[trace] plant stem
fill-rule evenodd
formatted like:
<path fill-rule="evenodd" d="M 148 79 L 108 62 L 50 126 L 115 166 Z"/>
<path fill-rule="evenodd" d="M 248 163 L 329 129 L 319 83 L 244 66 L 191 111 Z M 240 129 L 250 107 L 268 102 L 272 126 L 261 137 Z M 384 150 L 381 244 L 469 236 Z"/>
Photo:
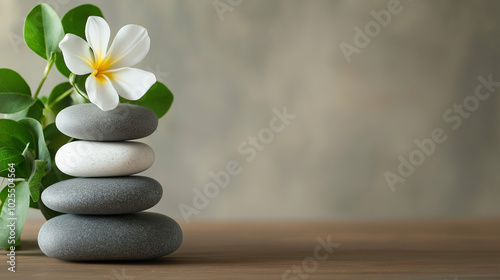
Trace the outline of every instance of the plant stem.
<path fill-rule="evenodd" d="M 80 91 L 76 85 L 75 80 L 76 77 L 72 72 L 69 77 L 69 82 L 73 87 L 78 94 L 79 94 L 85 99 L 90 102 L 90 101 L 87 95 Z"/>
<path fill-rule="evenodd" d="M 55 116 L 56 115 L 52 109 L 51 110 L 50 105 L 44 104 L 44 108 Z"/>
<path fill-rule="evenodd" d="M 58 98 L 49 104 L 49 107 L 51 107 L 61 101 L 70 94 L 72 93 L 73 89 L 72 87 L 71 89 L 69 89 L 58 97 Z"/>
<path fill-rule="evenodd" d="M 56 54 L 54 53 L 53 52 L 47 62 L 47 64 L 44 71 L 42 79 L 39 84 L 35 93 L 34 97 L 35 99 L 37 98 L 44 83 L 47 78 L 50 71 L 52 67 L 55 62 Z"/>

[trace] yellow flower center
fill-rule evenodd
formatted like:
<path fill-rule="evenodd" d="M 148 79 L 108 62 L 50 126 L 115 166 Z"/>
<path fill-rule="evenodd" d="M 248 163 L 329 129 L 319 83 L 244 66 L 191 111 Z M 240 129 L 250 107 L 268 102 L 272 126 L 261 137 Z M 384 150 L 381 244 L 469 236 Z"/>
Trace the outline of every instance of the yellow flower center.
<path fill-rule="evenodd" d="M 102 74 L 104 75 L 109 68 L 110 70 L 110 59 L 107 58 L 104 60 L 103 61 L 101 56 L 97 56 L 99 57 L 92 63 L 92 67 L 94 70 L 91 74 L 97 77 L 101 75 Z"/>

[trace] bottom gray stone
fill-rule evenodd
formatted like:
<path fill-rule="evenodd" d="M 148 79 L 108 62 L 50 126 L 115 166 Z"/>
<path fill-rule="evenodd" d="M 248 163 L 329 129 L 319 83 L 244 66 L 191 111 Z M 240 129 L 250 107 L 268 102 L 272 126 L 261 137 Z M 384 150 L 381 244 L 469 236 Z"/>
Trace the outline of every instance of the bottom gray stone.
<path fill-rule="evenodd" d="M 67 214 L 55 217 L 46 222 L 41 228 L 38 237 L 38 243 L 42 252 L 50 257 L 71 261 L 125 260 L 139 260 L 157 258 L 167 255 L 177 250 L 182 242 L 182 231 L 178 223 L 169 217 L 157 213 L 145 212 L 117 215 L 83 215 Z"/>

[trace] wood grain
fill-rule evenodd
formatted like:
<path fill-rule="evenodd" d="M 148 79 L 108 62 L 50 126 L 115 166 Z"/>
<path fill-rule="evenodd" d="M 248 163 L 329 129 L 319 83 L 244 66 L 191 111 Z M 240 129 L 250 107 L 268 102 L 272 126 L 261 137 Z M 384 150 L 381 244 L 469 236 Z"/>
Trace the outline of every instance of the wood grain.
<path fill-rule="evenodd" d="M 83 263 L 67 262 L 45 257 L 38 248 L 35 237 L 42 222 L 29 221 L 23 235 L 23 245 L 17 251 L 17 273 L 7 272 L 7 255 L 0 263 L 0 279 L 200 279 L 442 279 L 500 279 L 500 220 L 458 220 L 454 221 L 383 222 L 197 222 L 181 225 L 184 231 L 184 243 L 178 251 L 171 255 L 157 260 L 138 262 L 117 262 Z M 340 244 L 328 254 L 324 249 L 318 249 L 316 256 L 324 260 L 315 261 L 315 250 L 318 246 L 318 238 L 326 240 L 329 235 L 331 242 Z M 284 275 L 288 270 L 292 271 L 295 265 L 300 271 Z M 308 272 L 301 267 L 305 259 Z"/>

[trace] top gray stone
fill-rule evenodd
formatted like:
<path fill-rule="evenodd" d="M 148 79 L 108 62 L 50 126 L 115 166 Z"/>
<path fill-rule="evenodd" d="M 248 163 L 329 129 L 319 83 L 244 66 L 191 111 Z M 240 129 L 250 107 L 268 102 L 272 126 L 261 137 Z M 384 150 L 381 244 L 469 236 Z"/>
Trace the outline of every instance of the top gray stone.
<path fill-rule="evenodd" d="M 88 103 L 67 107 L 58 114 L 56 118 L 56 127 L 64 134 L 77 139 L 96 141 L 118 141 L 138 139 L 148 136 L 154 132 L 158 125 L 158 119 L 155 113 L 151 110 L 141 106 L 129 104 L 119 104 L 117 108 L 109 111 L 103 111 L 95 105 Z"/>

